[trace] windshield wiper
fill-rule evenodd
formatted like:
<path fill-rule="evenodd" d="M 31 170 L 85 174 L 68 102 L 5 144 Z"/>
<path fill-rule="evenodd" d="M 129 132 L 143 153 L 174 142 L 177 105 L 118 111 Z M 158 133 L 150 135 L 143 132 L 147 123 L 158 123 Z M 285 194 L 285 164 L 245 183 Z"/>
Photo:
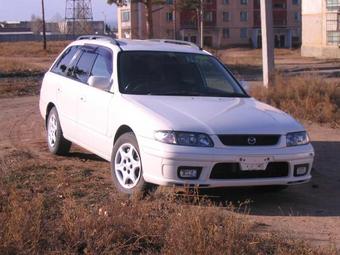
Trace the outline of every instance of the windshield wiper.
<path fill-rule="evenodd" d="M 209 96 L 220 97 L 242 97 L 240 98 L 248 97 L 247 95 L 239 93 L 209 93 Z"/>
<path fill-rule="evenodd" d="M 206 96 L 206 93 L 199 92 L 193 91 L 195 92 L 189 91 L 171 91 L 167 92 L 151 92 L 147 94 L 150 95 L 156 95 L 173 96 Z"/>

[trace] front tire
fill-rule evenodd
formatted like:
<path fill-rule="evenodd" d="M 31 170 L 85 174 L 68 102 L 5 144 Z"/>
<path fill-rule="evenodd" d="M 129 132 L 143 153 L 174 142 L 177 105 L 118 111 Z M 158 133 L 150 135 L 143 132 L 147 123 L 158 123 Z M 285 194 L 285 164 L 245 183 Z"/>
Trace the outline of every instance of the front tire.
<path fill-rule="evenodd" d="M 59 155 L 64 155 L 68 153 L 70 149 L 71 145 L 71 142 L 64 138 L 61 127 L 59 119 L 58 113 L 55 107 L 53 107 L 49 113 L 47 121 L 47 140 L 49 151 L 54 154 Z"/>
<path fill-rule="evenodd" d="M 133 132 L 128 132 L 119 137 L 115 144 L 113 148 L 111 160 L 111 165 L 112 175 L 113 181 L 115 186 L 118 191 L 125 194 L 132 195 L 144 196 L 150 189 L 152 185 L 146 182 L 143 177 L 143 172 L 142 163 L 139 150 L 138 144 L 135 136 Z"/>

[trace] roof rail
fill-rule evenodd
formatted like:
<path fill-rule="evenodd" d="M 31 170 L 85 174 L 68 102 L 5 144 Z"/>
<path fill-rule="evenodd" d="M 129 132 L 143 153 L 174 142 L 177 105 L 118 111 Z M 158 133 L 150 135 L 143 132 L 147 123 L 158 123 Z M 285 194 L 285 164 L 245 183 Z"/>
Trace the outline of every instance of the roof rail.
<path fill-rule="evenodd" d="M 197 49 L 201 50 L 203 49 L 194 43 L 187 41 L 180 40 L 168 39 L 149 39 L 149 41 L 154 41 L 158 42 L 174 44 L 181 45 L 189 46 L 194 48 L 198 48 Z"/>
<path fill-rule="evenodd" d="M 94 35 L 81 35 L 83 36 L 79 36 L 76 40 L 103 40 L 108 41 L 115 44 L 116 45 L 122 50 L 119 43 L 116 39 L 113 38 L 108 36 Z"/>

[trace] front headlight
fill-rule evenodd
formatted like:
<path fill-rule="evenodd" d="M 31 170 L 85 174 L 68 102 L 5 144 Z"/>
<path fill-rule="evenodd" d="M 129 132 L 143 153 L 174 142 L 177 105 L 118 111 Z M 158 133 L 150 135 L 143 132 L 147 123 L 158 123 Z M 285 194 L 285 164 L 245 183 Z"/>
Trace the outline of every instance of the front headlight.
<path fill-rule="evenodd" d="M 156 131 L 154 136 L 157 141 L 165 143 L 172 144 L 187 146 L 202 147 L 212 147 L 214 146 L 213 142 L 209 136 L 207 134 L 191 132 L 167 131 Z"/>
<path fill-rule="evenodd" d="M 308 135 L 306 131 L 301 131 L 303 132 L 298 132 L 288 133 L 286 136 L 286 143 L 288 147 L 291 146 L 295 146 L 308 144 L 310 141 Z"/>

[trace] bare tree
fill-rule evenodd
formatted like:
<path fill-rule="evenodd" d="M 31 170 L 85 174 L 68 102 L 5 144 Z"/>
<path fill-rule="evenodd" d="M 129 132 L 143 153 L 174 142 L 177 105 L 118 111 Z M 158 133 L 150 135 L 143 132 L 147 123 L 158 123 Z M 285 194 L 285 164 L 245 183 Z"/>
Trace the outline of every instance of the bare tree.
<path fill-rule="evenodd" d="M 42 19 L 40 17 L 33 15 L 31 15 L 31 31 L 35 34 L 40 34 L 42 31 Z"/>

